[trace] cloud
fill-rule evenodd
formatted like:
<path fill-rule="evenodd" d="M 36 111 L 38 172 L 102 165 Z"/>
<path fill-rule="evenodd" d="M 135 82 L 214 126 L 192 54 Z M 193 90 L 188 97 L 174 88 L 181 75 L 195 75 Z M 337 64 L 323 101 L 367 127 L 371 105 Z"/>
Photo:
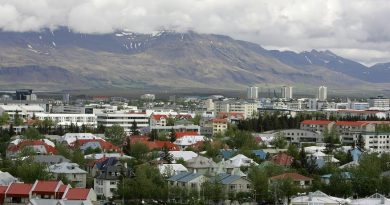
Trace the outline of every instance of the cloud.
<path fill-rule="evenodd" d="M 390 61 L 390 57 L 388 51 L 390 47 L 390 27 L 387 22 L 390 17 L 390 5 L 387 0 L 275 0 L 151 0 L 67 0 L 63 1 L 45 0 L 0 0 L 0 29 L 8 31 L 37 31 L 44 28 L 54 29 L 60 26 L 67 26 L 76 32 L 87 33 L 108 33 L 123 29 L 127 29 L 137 32 L 148 33 L 156 30 L 169 29 L 181 31 L 192 30 L 203 33 L 213 33 L 229 35 L 235 38 L 255 42 L 267 47 L 280 48 L 290 48 L 297 51 L 312 49 L 329 49 L 347 57 L 351 57 L 367 64 L 383 60 Z"/>

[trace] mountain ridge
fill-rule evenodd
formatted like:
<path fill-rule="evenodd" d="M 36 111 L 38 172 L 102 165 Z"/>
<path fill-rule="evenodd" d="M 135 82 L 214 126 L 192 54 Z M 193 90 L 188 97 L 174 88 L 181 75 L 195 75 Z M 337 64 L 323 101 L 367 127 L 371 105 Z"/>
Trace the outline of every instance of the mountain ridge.
<path fill-rule="evenodd" d="M 0 32 L 0 70 L 10 68 L 35 66 L 43 69 L 35 70 L 36 74 L 52 67 L 61 68 L 70 83 L 65 83 L 59 79 L 58 73 L 53 74 L 53 83 L 58 82 L 54 87 L 67 89 L 108 87 L 127 88 L 156 87 L 218 88 L 235 89 L 244 87 L 251 84 L 264 85 L 272 85 L 289 84 L 299 87 L 324 84 L 336 87 L 343 86 L 353 88 L 358 84 L 362 88 L 382 88 L 384 84 L 390 83 L 386 76 L 390 76 L 390 70 L 385 66 L 376 65 L 372 67 L 367 67 L 361 64 L 336 55 L 330 51 L 319 51 L 315 50 L 298 53 L 290 51 L 282 51 L 268 50 L 254 43 L 234 39 L 230 37 L 216 34 L 200 34 L 191 31 L 184 33 L 169 31 L 163 31 L 151 34 L 138 34 L 127 31 L 122 31 L 110 34 L 77 34 L 63 28 L 55 31 L 30 32 L 26 33 Z M 7 74 L 0 72 L 0 85 L 7 86 Z M 42 83 L 42 87 L 48 87 L 41 78 L 40 82 L 29 82 L 33 87 Z M 17 78 L 13 77 L 12 86 L 27 80 Z"/>

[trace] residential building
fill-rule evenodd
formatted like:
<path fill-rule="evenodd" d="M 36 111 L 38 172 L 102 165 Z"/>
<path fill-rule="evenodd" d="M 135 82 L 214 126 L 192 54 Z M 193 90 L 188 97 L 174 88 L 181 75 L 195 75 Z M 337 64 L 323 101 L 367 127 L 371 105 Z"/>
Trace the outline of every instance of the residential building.
<path fill-rule="evenodd" d="M 229 162 L 233 167 L 237 168 L 242 167 L 248 167 L 252 165 L 258 166 L 256 165 L 258 165 L 253 159 L 249 158 L 244 155 L 240 154 L 237 155 L 231 158 L 226 162 Z"/>
<path fill-rule="evenodd" d="M 61 163 L 52 165 L 48 167 L 48 172 L 52 174 L 54 178 L 58 178 L 58 176 L 64 176 L 71 182 L 76 186 L 74 187 L 85 188 L 86 186 L 86 180 L 87 172 L 79 167 L 79 165 L 75 163 L 63 162 Z"/>
<path fill-rule="evenodd" d="M 0 171 L 0 186 L 8 186 L 10 184 L 18 181 L 18 179 L 12 176 L 10 173 L 6 172 Z"/>
<path fill-rule="evenodd" d="M 255 86 L 251 86 L 247 88 L 247 99 L 254 100 L 258 99 L 258 87 Z"/>
<path fill-rule="evenodd" d="M 176 175 L 182 172 L 188 172 L 188 169 L 184 166 L 181 164 L 159 164 L 158 167 L 159 170 L 161 175 L 166 176 L 164 177 L 172 176 Z"/>
<path fill-rule="evenodd" d="M 219 100 L 214 102 L 215 106 L 215 110 L 217 114 L 220 112 L 239 112 L 244 114 L 244 118 L 250 118 L 257 112 L 258 104 L 259 103 L 254 102 L 239 100 L 228 100 L 222 101 L 224 100 Z"/>
<path fill-rule="evenodd" d="M 95 139 L 102 140 L 103 138 L 97 136 L 91 133 L 67 133 L 61 137 L 59 141 L 61 143 L 66 143 L 67 145 L 71 145 L 77 140 L 93 140 Z"/>
<path fill-rule="evenodd" d="M 18 157 L 20 153 L 22 153 L 24 149 L 28 148 L 31 151 L 37 154 L 38 155 L 50 155 L 58 153 L 55 147 L 55 144 L 49 140 L 45 139 L 39 140 L 24 140 L 18 139 L 13 141 L 8 145 L 6 152 L 6 156 L 7 158 L 11 158 Z"/>
<path fill-rule="evenodd" d="M 43 120 L 48 119 L 54 122 L 57 126 L 61 125 L 62 126 L 69 126 L 73 124 L 73 125 L 82 126 L 82 125 L 96 127 L 97 123 L 96 122 L 96 118 L 95 114 L 72 114 L 52 113 L 35 113 L 35 117 L 40 120 Z"/>
<path fill-rule="evenodd" d="M 250 180 L 249 180 L 245 177 L 239 175 L 235 175 L 223 173 L 224 174 L 219 174 L 213 178 L 210 179 L 210 181 L 214 181 L 218 183 L 221 183 L 223 187 L 224 193 L 226 195 L 234 193 L 234 194 L 242 192 L 247 192 L 247 193 L 252 191 L 252 185 Z"/>
<path fill-rule="evenodd" d="M 318 96 L 317 96 L 319 101 L 326 101 L 327 99 L 327 87 L 323 86 L 320 86 L 318 89 Z"/>
<path fill-rule="evenodd" d="M 216 168 L 217 168 L 217 164 L 211 159 L 199 155 L 196 157 L 192 158 L 187 161 L 186 162 L 186 166 L 189 171 L 195 173 L 199 173 L 205 175 L 212 175 Z"/>
<path fill-rule="evenodd" d="M 145 113 L 120 112 L 115 112 L 113 113 L 102 113 L 96 114 L 97 118 L 97 123 L 98 125 L 102 125 L 106 127 L 111 127 L 114 125 L 118 125 L 124 128 L 125 132 L 130 133 L 134 120 L 137 124 L 138 129 L 141 129 L 149 126 L 149 115 Z"/>
<path fill-rule="evenodd" d="M 390 105 L 390 99 L 383 96 L 379 96 L 377 97 L 369 98 L 368 101 L 369 107 L 382 108 L 388 108 Z"/>
<path fill-rule="evenodd" d="M 167 119 L 170 118 L 166 115 L 161 115 L 153 114 L 150 119 L 150 126 L 166 126 L 167 124 Z"/>
<path fill-rule="evenodd" d="M 318 132 L 309 130 L 295 129 L 287 129 L 285 130 L 281 130 L 274 133 L 274 137 L 277 133 L 283 133 L 284 136 L 289 143 L 299 144 L 302 143 L 323 143 L 323 136 Z"/>
<path fill-rule="evenodd" d="M 199 142 L 204 142 L 206 139 L 206 137 L 202 135 L 185 135 L 187 136 L 183 136 L 177 139 L 176 140 L 174 143 L 175 145 L 179 146 L 181 150 L 183 150 Z"/>
<path fill-rule="evenodd" d="M 277 182 L 278 180 L 282 180 L 289 179 L 293 181 L 298 187 L 303 188 L 307 188 L 311 186 L 312 182 L 313 179 L 299 174 L 297 173 L 285 173 L 283 174 L 271 177 L 269 180 L 269 181 L 271 184 Z"/>
<path fill-rule="evenodd" d="M 123 177 L 128 177 L 132 176 L 132 169 L 128 168 L 126 164 L 123 165 L 119 162 L 114 165 L 108 165 L 103 167 L 99 170 L 94 178 L 94 191 L 95 189 L 97 195 L 99 196 L 103 196 L 106 198 L 112 198 L 114 194 L 118 187 L 117 186 L 122 178 Z"/>
<path fill-rule="evenodd" d="M 292 98 L 293 100 L 293 87 L 289 86 L 283 86 L 281 90 L 282 96 L 283 99 L 287 101 L 291 100 Z"/>
<path fill-rule="evenodd" d="M 327 195 L 324 193 L 320 191 L 317 191 L 313 192 L 309 192 L 308 194 L 295 197 L 291 199 L 291 205 L 306 205 L 310 204 L 315 205 L 315 204 L 328 205 L 337 205 L 344 204 L 348 201 L 347 200 L 340 198 L 335 197 Z M 369 204 L 367 203 L 360 203 L 363 204 Z"/>
<path fill-rule="evenodd" d="M 180 160 L 184 160 L 186 162 L 189 160 L 198 156 L 198 154 L 192 151 L 169 151 L 169 152 L 172 156 L 175 161 Z"/>
<path fill-rule="evenodd" d="M 341 143 L 348 144 L 352 144 L 357 141 L 357 137 L 359 133 L 366 132 L 374 132 L 375 130 L 375 124 L 371 123 L 367 121 L 336 121 L 335 125 L 334 126 L 340 135 L 341 141 Z"/>
<path fill-rule="evenodd" d="M 48 166 L 61 163 L 64 162 L 70 162 L 70 160 L 65 158 L 64 156 L 60 155 L 36 155 L 32 157 L 32 158 L 34 162 L 46 164 Z"/>
<path fill-rule="evenodd" d="M 389 153 L 390 151 L 390 133 L 382 132 L 384 133 L 378 132 L 368 132 L 364 133 L 361 133 L 362 136 L 364 140 L 365 145 L 365 149 L 373 152 L 382 153 Z"/>
<path fill-rule="evenodd" d="M 207 179 L 203 174 L 197 173 L 186 172 L 182 172 L 178 174 L 171 177 L 167 179 L 168 183 L 168 186 L 172 187 L 176 187 L 185 188 L 190 190 L 191 189 L 199 191 L 201 191 L 202 184 L 207 181 Z"/>
<path fill-rule="evenodd" d="M 314 132 L 318 132 L 322 133 L 326 130 L 324 129 L 330 130 L 335 123 L 335 122 L 327 120 L 305 120 L 301 122 L 300 127 L 301 130 L 305 130 Z"/>

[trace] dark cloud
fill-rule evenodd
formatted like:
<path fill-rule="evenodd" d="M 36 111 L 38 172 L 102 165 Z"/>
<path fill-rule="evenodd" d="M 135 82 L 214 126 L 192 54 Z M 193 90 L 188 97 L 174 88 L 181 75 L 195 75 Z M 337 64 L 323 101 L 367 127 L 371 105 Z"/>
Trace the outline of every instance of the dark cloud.
<path fill-rule="evenodd" d="M 390 17 L 390 5 L 387 0 L 271 0 L 148 0 L 16 0 L 0 0 L 0 28 L 9 31 L 35 31 L 44 28 L 54 29 L 60 26 L 67 26 L 76 32 L 89 33 L 107 33 L 122 29 L 127 29 L 137 32 L 149 33 L 156 30 L 171 29 L 182 31 L 193 30 L 204 33 L 215 33 L 229 35 L 235 38 L 252 41 L 268 47 L 277 48 L 286 48 L 298 51 L 312 49 L 329 49 L 339 54 L 369 64 L 379 61 L 390 61 L 390 27 L 387 22 Z"/>

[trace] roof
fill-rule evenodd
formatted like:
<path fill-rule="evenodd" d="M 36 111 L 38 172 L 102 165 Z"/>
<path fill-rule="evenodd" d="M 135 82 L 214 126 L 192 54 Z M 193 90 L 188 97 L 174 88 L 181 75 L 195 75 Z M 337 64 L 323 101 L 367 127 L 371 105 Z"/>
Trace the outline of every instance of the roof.
<path fill-rule="evenodd" d="M 153 117 L 152 118 L 155 120 L 161 120 L 163 118 L 168 118 L 168 116 L 167 115 L 155 114 L 151 116 Z"/>
<path fill-rule="evenodd" d="M 187 131 L 189 132 L 176 132 L 176 138 L 178 139 L 184 136 L 196 136 L 200 134 L 197 132 L 193 132 Z"/>
<path fill-rule="evenodd" d="M 213 178 L 212 180 L 217 180 L 217 182 L 219 182 L 225 185 L 231 184 L 233 182 L 237 180 L 242 178 L 242 177 L 238 175 L 234 175 L 223 173 L 221 174 L 220 174 Z"/>
<path fill-rule="evenodd" d="M 222 123 L 226 124 L 227 123 L 227 119 L 221 119 L 216 118 L 209 120 L 213 123 Z"/>
<path fill-rule="evenodd" d="M 64 141 L 68 143 L 67 144 L 71 145 L 74 141 L 84 139 L 103 139 L 100 137 L 98 137 L 91 133 L 67 133 L 61 137 L 61 141 L 64 142 Z"/>
<path fill-rule="evenodd" d="M 16 183 L 12 183 L 9 187 L 7 191 L 6 190 L 6 195 L 9 196 L 26 196 L 28 197 L 31 190 L 33 186 L 33 184 Z"/>
<path fill-rule="evenodd" d="M 333 122 L 334 121 L 324 120 L 305 120 L 300 123 L 305 124 L 321 125 L 327 125 Z"/>
<path fill-rule="evenodd" d="M 91 189 L 81 188 L 70 188 L 66 194 L 63 198 L 69 200 L 87 200 L 88 198 L 89 192 L 90 194 Z"/>
<path fill-rule="evenodd" d="M 326 195 L 326 194 L 320 191 L 315 191 L 317 192 L 311 192 L 307 195 L 301 196 L 296 197 L 291 199 L 291 202 L 295 204 L 319 204 L 344 204 L 346 200 L 341 198 L 338 198 Z"/>
<path fill-rule="evenodd" d="M 198 156 L 191 159 L 186 162 L 186 166 L 189 168 L 210 168 L 217 167 L 217 164 L 211 159 L 204 157 L 200 155 L 198 155 Z"/>
<path fill-rule="evenodd" d="M 48 154 L 56 154 L 57 152 L 51 141 L 47 140 L 21 140 L 17 142 L 19 143 L 17 144 L 13 144 L 13 143 L 8 146 L 7 150 L 11 152 L 16 152 L 21 150 L 25 147 L 30 146 L 44 146 L 47 153 Z"/>
<path fill-rule="evenodd" d="M 292 179 L 290 180 L 297 181 L 308 181 L 313 179 L 299 174 L 297 173 L 283 173 L 283 174 L 271 177 L 270 179 L 273 180 Z"/>
<path fill-rule="evenodd" d="M 17 178 L 13 177 L 12 175 L 7 172 L 4 172 L 0 171 L 0 185 L 8 185 L 12 183 L 17 181 Z"/>
<path fill-rule="evenodd" d="M 364 126 L 370 124 L 370 123 L 363 121 L 336 121 L 336 125 L 339 126 Z"/>
<path fill-rule="evenodd" d="M 93 205 L 93 203 L 89 200 L 71 200 L 53 199 L 30 199 L 30 201 L 31 205 Z"/>
<path fill-rule="evenodd" d="M 201 176 L 203 176 L 202 174 L 196 173 L 184 172 L 182 172 L 178 174 L 169 178 L 168 181 L 186 182 L 192 181 L 193 180 Z"/>
<path fill-rule="evenodd" d="M 244 155 L 240 154 L 237 155 L 233 157 L 228 160 L 231 164 L 232 165 L 235 167 L 250 166 L 252 164 L 258 165 L 257 163 L 252 160 L 254 159 L 249 158 Z"/>
<path fill-rule="evenodd" d="M 278 154 L 272 157 L 271 160 L 274 163 L 278 165 L 285 166 L 291 166 L 292 162 L 293 164 L 294 157 L 290 156 L 285 153 L 278 153 Z"/>
<path fill-rule="evenodd" d="M 65 158 L 64 156 L 60 155 L 35 155 L 33 158 L 34 161 L 36 162 L 50 164 L 57 164 L 63 162 L 70 162 L 70 160 Z"/>
<path fill-rule="evenodd" d="M 37 181 L 33 190 L 31 191 L 36 192 L 56 192 L 59 187 L 61 183 L 62 182 L 56 181 Z"/>
<path fill-rule="evenodd" d="M 198 154 L 192 151 L 169 151 L 170 155 L 171 153 L 173 157 L 176 161 L 177 160 L 181 158 L 185 161 L 187 161 L 193 158 L 198 156 Z"/>
<path fill-rule="evenodd" d="M 390 205 L 390 200 L 384 196 L 378 193 L 375 193 L 369 197 L 358 199 L 352 200 L 349 204 L 353 205 L 366 204 L 377 204 Z"/>
<path fill-rule="evenodd" d="M 87 144 L 88 143 L 92 143 L 94 142 L 99 143 L 102 150 L 107 150 L 119 152 L 122 150 L 117 146 L 116 146 L 110 142 L 108 142 L 102 139 L 79 139 L 75 141 L 71 144 L 71 145 L 76 148 L 78 148 L 82 146 Z"/>
<path fill-rule="evenodd" d="M 88 173 L 84 170 L 79 168 L 79 165 L 75 163 L 63 162 L 58 164 L 52 165 L 48 167 L 48 171 L 52 173 L 65 173 L 80 174 L 84 174 Z"/>

